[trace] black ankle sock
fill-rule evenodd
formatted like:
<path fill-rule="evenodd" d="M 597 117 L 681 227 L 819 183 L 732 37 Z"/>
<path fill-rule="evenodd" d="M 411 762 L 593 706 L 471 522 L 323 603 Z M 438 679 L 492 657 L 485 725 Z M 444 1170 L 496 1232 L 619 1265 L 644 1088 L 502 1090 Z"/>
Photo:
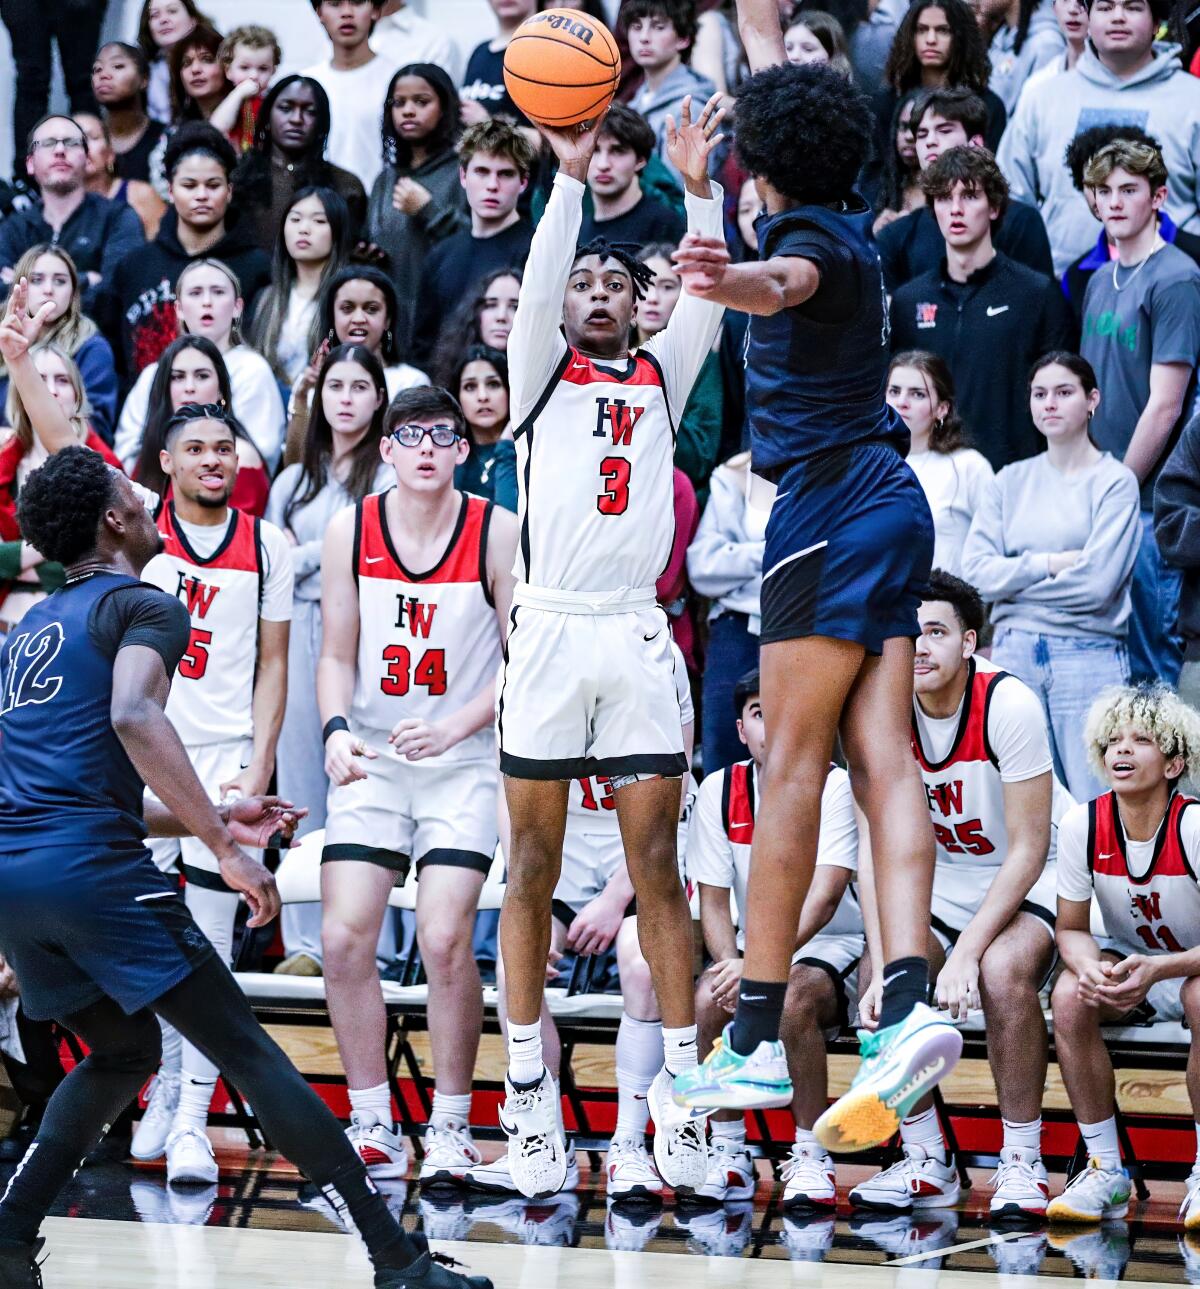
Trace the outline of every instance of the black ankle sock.
<path fill-rule="evenodd" d="M 778 1040 L 787 982 L 761 982 L 743 978 L 740 985 L 738 1003 L 730 1034 L 730 1047 L 735 1053 L 745 1056 L 752 1054 L 760 1042 L 772 1042 Z"/>
<path fill-rule="evenodd" d="M 317 1183 L 324 1195 L 339 1213 L 352 1221 L 366 1246 L 372 1262 L 376 1268 L 402 1269 L 412 1264 L 419 1255 L 419 1250 L 409 1241 L 361 1164 L 356 1160 L 354 1164 L 341 1168 L 327 1182 Z"/>
<path fill-rule="evenodd" d="M 927 1001 L 929 985 L 929 965 L 927 959 L 915 956 L 898 959 L 886 965 L 883 975 L 883 990 L 879 1028 L 883 1029 L 903 1021 L 917 1004 Z"/>

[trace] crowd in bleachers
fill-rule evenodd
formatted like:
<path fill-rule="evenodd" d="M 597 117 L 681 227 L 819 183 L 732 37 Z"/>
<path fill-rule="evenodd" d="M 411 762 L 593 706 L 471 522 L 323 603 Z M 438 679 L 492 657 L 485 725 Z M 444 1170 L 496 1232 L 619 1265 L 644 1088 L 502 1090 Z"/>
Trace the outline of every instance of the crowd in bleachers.
<path fill-rule="evenodd" d="M 64 0 L 38 6 L 0 6 L 16 61 L 15 174 L 0 190 L 0 279 L 28 284 L 28 314 L 42 321 L 33 361 L 79 440 L 167 501 L 172 484 L 163 462 L 171 416 L 184 404 L 221 405 L 236 423 L 238 475 L 230 505 L 275 524 L 286 540 L 293 576 L 286 704 L 271 773 L 280 793 L 310 809 L 301 833 L 324 828 L 329 784 L 314 677 L 322 643 L 322 541 L 334 515 L 394 481 L 378 450 L 382 407 L 406 391 L 446 388 L 459 404 L 469 446 L 456 485 L 515 513 L 518 483 L 506 353 L 527 255 L 554 179 L 553 154 L 504 89 L 503 50 L 539 0 L 489 0 L 497 31 L 463 59 L 434 2 L 417 11 L 403 0 L 311 0 L 328 40 L 328 57 L 297 75 L 279 75 L 284 35 L 254 23 L 219 32 L 192 0 L 147 0 L 131 40 L 99 43 L 104 4 Z M 1083 735 L 1088 708 L 1101 687 L 1161 680 L 1200 705 L 1200 401 L 1200 37 L 1186 6 L 1155 0 L 779 0 L 789 60 L 829 65 L 872 100 L 876 150 L 861 176 L 889 298 L 892 362 L 885 396 L 912 433 L 908 460 L 928 497 L 936 528 L 935 566 L 975 588 L 987 609 L 987 625 L 964 609 L 957 624 L 1040 701 L 1056 782 L 1083 803 L 1107 788 Z M 723 189 L 725 234 L 734 261 L 757 259 L 760 199 L 736 152 L 738 87 L 750 73 L 729 0 L 584 0 L 576 7 L 611 24 L 625 54 L 621 87 L 591 160 L 580 240 L 628 244 L 651 276 L 631 343 L 645 343 L 667 326 L 684 287 L 672 257 L 685 229 L 683 182 L 669 155 L 667 119 L 720 93 L 730 112 L 709 169 Z M 674 549 L 657 587 L 697 703 L 696 777 L 728 770 L 747 756 L 746 676 L 757 664 L 764 533 L 775 489 L 752 470 L 746 430 L 743 354 L 748 317 L 729 311 L 676 429 Z M 62 584 L 63 572 L 22 541 L 15 508 L 23 482 L 48 454 L 14 381 L 0 371 L 0 634 L 12 633 L 29 607 Z M 16 1014 L 26 1060 L 4 1059 L 28 1107 L 0 1158 L 20 1158 L 55 1076 L 49 1032 Z M 282 972 L 323 972 L 320 908 L 284 909 Z M 61 57 L 70 109 L 48 115 L 51 41 Z M 384 971 L 410 927 L 386 923 L 376 951 Z M 486 970 L 495 968 L 494 925 L 481 917 L 474 947 Z M 938 1159 L 924 1123 L 904 1137 L 910 1159 Z M 736 955 L 732 928 L 717 928 L 712 961 Z M 854 863 L 834 860 L 833 906 L 847 888 Z M 354 365 L 367 395 L 345 392 L 345 366 Z M 796 139 L 795 147 L 821 161 L 821 140 Z"/>

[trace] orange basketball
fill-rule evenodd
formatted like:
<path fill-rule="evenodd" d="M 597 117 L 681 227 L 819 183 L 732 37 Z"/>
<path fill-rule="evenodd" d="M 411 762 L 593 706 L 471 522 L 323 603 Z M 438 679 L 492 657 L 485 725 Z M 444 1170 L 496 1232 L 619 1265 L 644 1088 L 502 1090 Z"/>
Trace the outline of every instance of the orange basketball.
<path fill-rule="evenodd" d="M 553 8 L 535 14 L 522 23 L 508 45 L 504 59 L 504 81 L 511 98 L 529 118 L 551 127 L 564 127 L 591 120 L 606 108 L 616 92 L 621 70 L 620 52 L 612 35 L 603 24 L 572 8 Z"/>

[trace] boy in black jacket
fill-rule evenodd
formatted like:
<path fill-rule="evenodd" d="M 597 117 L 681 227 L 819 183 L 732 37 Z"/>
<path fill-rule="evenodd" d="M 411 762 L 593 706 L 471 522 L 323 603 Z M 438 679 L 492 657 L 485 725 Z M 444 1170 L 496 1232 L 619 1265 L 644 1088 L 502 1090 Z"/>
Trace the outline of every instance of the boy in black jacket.
<path fill-rule="evenodd" d="M 222 260 L 238 277 L 248 319 L 259 291 L 270 281 L 270 260 L 240 229 L 228 226 L 227 217 L 233 193 L 230 176 L 238 158 L 226 137 L 206 123 L 194 123 L 181 126 L 165 151 L 164 162 L 172 208 L 166 212 L 155 240 L 122 258 L 108 284 L 102 314 L 113 342 L 119 338 L 126 382 L 130 384 L 144 367 L 156 361 L 177 334 L 174 285 L 183 269 L 195 259 L 208 258 Z"/>
<path fill-rule="evenodd" d="M 1044 444 L 1030 420 L 1026 379 L 1033 360 L 1051 350 L 1075 347 L 1069 310 L 1058 283 L 995 250 L 991 228 L 1005 214 L 1009 188 L 992 155 L 981 148 L 959 147 L 945 152 L 922 176 L 922 186 L 933 208 L 946 248 L 940 268 L 922 274 L 897 290 L 891 303 L 891 344 L 894 352 L 916 348 L 938 353 L 949 365 L 956 386 L 957 405 L 974 443 L 996 469 L 1039 452 Z"/>

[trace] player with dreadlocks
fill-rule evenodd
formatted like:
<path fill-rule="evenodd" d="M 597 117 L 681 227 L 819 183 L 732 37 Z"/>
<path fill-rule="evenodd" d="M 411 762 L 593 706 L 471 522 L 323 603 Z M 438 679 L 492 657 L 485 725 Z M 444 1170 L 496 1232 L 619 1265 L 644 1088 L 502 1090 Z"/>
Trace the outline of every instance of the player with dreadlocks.
<path fill-rule="evenodd" d="M 657 1171 L 676 1192 L 703 1184 L 707 1157 L 703 1122 L 673 1104 L 672 1077 L 697 1063 L 690 917 L 676 861 L 676 829 L 686 762 L 669 627 L 654 591 L 673 542 L 673 452 L 675 428 L 720 324 L 723 309 L 695 298 L 681 300 L 667 328 L 632 353 L 628 341 L 645 274 L 621 248 L 593 242 L 577 250 L 585 180 L 602 118 L 585 127 L 542 130 L 559 163 L 551 196 L 531 246 L 509 345 L 512 417 L 518 460 L 520 540 L 507 650 L 498 703 L 498 735 L 512 833 L 499 935 L 507 979 L 509 1068 L 500 1122 L 509 1138 L 513 1183 L 528 1196 L 555 1193 L 565 1181 L 566 1159 L 557 1088 L 542 1059 L 540 1017 L 551 931 L 551 900 L 560 871 L 571 780 L 598 775 L 610 780 L 638 911 L 639 938 L 661 1007 L 665 1064 L 649 1090 Z M 722 191 L 708 180 L 707 164 L 723 114 L 714 95 L 693 122 L 690 99 L 668 128 L 669 156 L 685 180 L 690 237 L 720 235 Z"/>

